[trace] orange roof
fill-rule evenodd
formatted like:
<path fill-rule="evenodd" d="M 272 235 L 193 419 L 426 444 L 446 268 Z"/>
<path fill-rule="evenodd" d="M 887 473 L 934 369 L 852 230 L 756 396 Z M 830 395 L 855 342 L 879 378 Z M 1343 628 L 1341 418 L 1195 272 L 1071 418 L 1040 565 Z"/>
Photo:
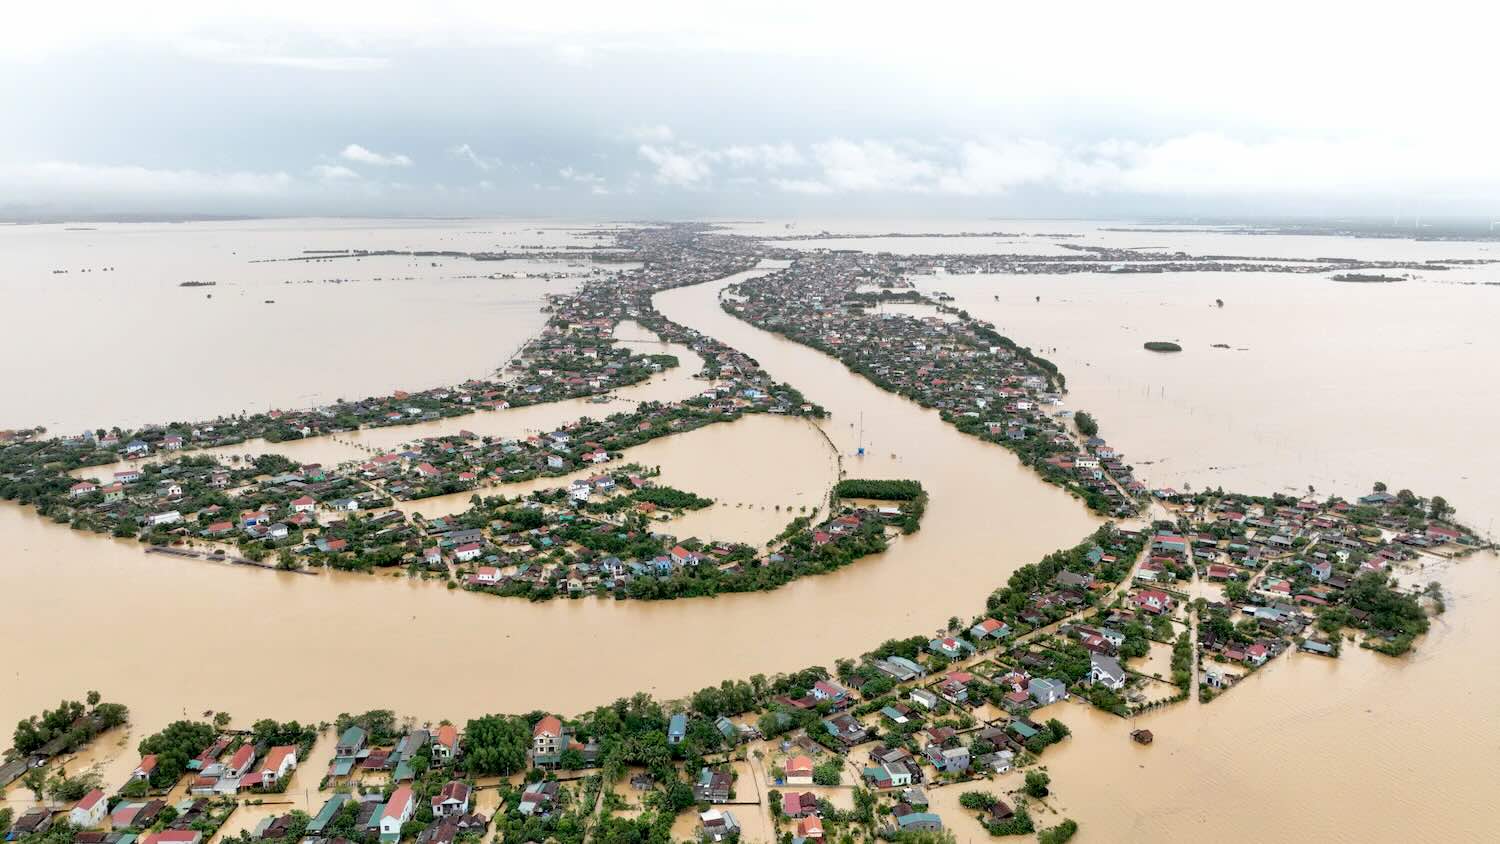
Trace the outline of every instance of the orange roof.
<path fill-rule="evenodd" d="M 276 772 L 280 770 L 286 758 L 291 756 L 295 765 L 295 746 L 276 746 L 270 750 L 260 766 L 260 771 L 267 771 Z"/>
<path fill-rule="evenodd" d="M 533 735 L 534 737 L 545 734 L 555 736 L 560 736 L 562 726 L 560 720 L 555 716 L 551 715 L 547 715 L 540 720 L 534 728 Z"/>
<path fill-rule="evenodd" d="M 393 792 L 383 811 L 383 818 L 397 819 L 402 816 L 413 800 L 413 790 L 408 786 L 402 785 Z"/>
<path fill-rule="evenodd" d="M 786 770 L 789 775 L 795 772 L 806 772 L 810 773 L 813 769 L 813 763 L 811 759 L 803 754 L 790 758 L 786 766 Z"/>
<path fill-rule="evenodd" d="M 450 724 L 444 724 L 439 727 L 437 731 L 437 742 L 446 746 L 452 746 L 456 745 L 458 738 L 457 728 Z"/>

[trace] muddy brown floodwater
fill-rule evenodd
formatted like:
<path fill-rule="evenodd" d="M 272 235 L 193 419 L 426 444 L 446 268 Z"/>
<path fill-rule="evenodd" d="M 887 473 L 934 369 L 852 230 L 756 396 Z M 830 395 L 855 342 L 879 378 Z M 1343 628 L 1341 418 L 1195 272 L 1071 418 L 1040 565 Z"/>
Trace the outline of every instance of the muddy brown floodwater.
<path fill-rule="evenodd" d="M 1077 503 L 1023 469 L 1008 451 L 962 436 L 929 411 L 872 386 L 821 354 L 744 325 L 722 313 L 716 299 L 727 280 L 663 293 L 657 303 L 669 317 L 739 346 L 834 413 L 822 425 L 828 440 L 797 420 L 749 418 L 652 443 L 649 454 L 671 479 L 733 502 L 799 504 L 835 479 L 829 440 L 852 475 L 920 478 L 932 495 L 922 531 L 896 541 L 889 552 L 821 577 L 802 579 L 775 591 L 658 603 L 588 599 L 532 603 L 458 592 L 407 577 L 342 574 L 299 576 L 142 554 L 139 544 L 75 533 L 13 505 L 0 506 L 0 592 L 6 599 L 0 623 L 5 669 L 0 724 L 8 724 L 92 687 L 133 708 L 133 732 L 104 769 L 106 783 L 121 782 L 134 764 L 133 743 L 173 719 L 221 709 L 239 716 L 330 720 L 340 712 L 382 707 L 423 719 L 463 719 L 488 712 L 579 711 L 640 690 L 673 697 L 721 680 L 824 664 L 865 651 L 889 636 L 931 631 L 952 615 L 969 616 L 1015 567 L 1077 540 L 1097 524 Z M 312 440 L 294 444 L 297 460 L 358 457 L 360 449 Z M 694 532 L 711 534 L 721 510 L 733 530 L 733 507 L 692 515 Z M 422 433 L 414 426 L 373 432 L 385 446 Z M 451 425 L 481 431 L 506 413 L 467 416 Z M 860 413 L 871 458 L 854 458 Z"/>
<path fill-rule="evenodd" d="M 1500 394 L 1484 387 L 1483 364 L 1500 359 L 1500 337 L 1493 329 L 1500 288 L 1439 283 L 1337 284 L 1318 277 L 1267 273 L 1160 274 L 1156 275 L 982 276 L 918 279 L 919 288 L 951 292 L 956 306 L 997 324 L 1003 333 L 1043 351 L 1068 375 L 1069 406 L 1094 413 L 1106 438 L 1155 486 L 1296 492 L 1363 494 L 1375 480 L 1449 498 L 1463 518 L 1485 534 L 1500 514 L 1500 452 L 1484 446 L 1485 435 L 1500 426 Z M 1137 719 L 1156 734 L 1150 748 L 1129 742 L 1127 722 L 1067 703 L 1050 708 L 1072 727 L 1075 738 L 1045 755 L 1065 813 L 1082 823 L 1078 841 L 1470 841 L 1491 839 L 1500 813 L 1492 799 L 1500 780 L 1500 676 L 1490 669 L 1500 625 L 1500 559 L 1482 555 L 1418 573 L 1418 580 L 1443 583 L 1447 610 L 1407 658 L 1389 658 L 1348 646 L 1339 660 L 1291 653 L 1208 705 L 1184 704 Z M 1381 243 L 1381 257 L 1418 259 L 1462 245 Z M 1168 356 L 1146 352 L 1141 343 L 1152 338 L 1177 339 L 1185 351 Z M 1483 269 L 1431 274 L 1434 279 L 1468 281 L 1494 277 Z M 1239 238 L 1238 254 L 1260 254 L 1265 238 Z M 1319 254 L 1349 254 L 1342 239 Z"/>

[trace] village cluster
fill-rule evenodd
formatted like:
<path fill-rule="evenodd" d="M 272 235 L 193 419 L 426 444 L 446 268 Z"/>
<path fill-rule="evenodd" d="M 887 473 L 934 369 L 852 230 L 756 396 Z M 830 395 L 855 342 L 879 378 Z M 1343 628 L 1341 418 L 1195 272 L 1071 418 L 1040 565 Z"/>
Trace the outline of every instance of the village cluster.
<path fill-rule="evenodd" d="M 1043 477 L 1075 493 L 1097 512 L 1126 517 L 1137 514 L 1147 487 L 1134 477 L 1124 458 L 1102 439 L 1066 423 L 1073 414 L 1060 408 L 1064 380 L 1054 365 L 996 333 L 992 327 L 913 292 L 907 277 L 918 263 L 910 259 L 885 255 L 842 254 L 795 262 L 790 268 L 732 286 L 724 306 L 738 317 L 828 353 L 876 384 L 941 412 L 944 420 L 963 431 L 1009 448 Z M 933 315 L 919 317 L 881 310 L 882 294 L 894 290 L 896 299 L 933 305 Z"/>
<path fill-rule="evenodd" d="M 139 741 L 140 762 L 126 783 L 102 784 L 56 772 L 51 758 L 124 720 L 93 699 L 23 723 L 0 771 L 0 785 L 33 789 L 38 807 L 4 820 L 4 838 L 29 844 L 208 844 L 239 810 L 275 806 L 234 840 L 318 844 L 601 842 L 734 841 L 752 828 L 789 844 L 918 837 L 956 829 L 1064 841 L 1077 824 L 1051 823 L 1044 753 L 1071 735 L 1062 717 L 1071 705 L 1132 717 L 1197 696 L 1206 702 L 1291 651 L 1336 658 L 1347 642 L 1389 654 L 1404 653 L 1442 607 L 1441 591 L 1421 583 L 1423 567 L 1487 545 L 1442 500 L 1378 486 L 1360 499 L 1149 489 L 1086 415 L 1060 411 L 1065 379 L 1054 366 L 978 321 L 909 289 L 925 258 L 800 252 L 789 268 L 731 287 L 724 307 L 749 322 L 827 352 L 877 384 L 940 411 L 946 423 L 1015 452 L 1026 465 L 1117 522 L 1014 572 L 986 598 L 984 612 L 823 667 L 724 682 L 673 702 L 642 694 L 572 716 L 539 711 L 420 725 L 379 709 L 314 727 L 266 720 L 233 730 L 229 716 L 178 721 Z M 633 444 L 756 412 L 819 416 L 822 411 L 739 352 L 665 319 L 649 303 L 653 292 L 731 274 L 774 249 L 684 225 L 618 232 L 616 239 L 642 268 L 590 279 L 575 295 L 554 300 L 548 327 L 497 380 L 326 408 L 58 438 L 13 431 L 0 446 L 0 492 L 72 527 L 140 538 L 156 551 L 307 571 L 398 566 L 462 589 L 538 599 L 591 595 L 655 599 L 766 589 L 850 563 L 919 528 L 927 497 L 915 480 L 840 479 L 823 510 L 790 513 L 787 530 L 762 546 L 675 537 L 665 529 L 676 515 L 714 502 L 661 483 L 655 471 L 624 462 Z M 192 450 L 257 437 L 282 439 L 602 393 L 676 362 L 630 354 L 609 340 L 620 320 L 632 320 L 703 357 L 705 388 L 694 396 L 520 438 L 481 437 L 461 430 L 329 469 L 269 454 L 227 463 Z M 473 491 L 466 510 L 449 516 L 407 516 L 394 502 Z M 480 494 L 505 483 L 568 474 L 570 483 L 513 497 Z M 897 299 L 932 307 L 922 318 L 883 309 Z M 279 801 L 294 781 L 318 806 Z M 90 477 L 86 467 L 108 465 L 110 477 Z"/>

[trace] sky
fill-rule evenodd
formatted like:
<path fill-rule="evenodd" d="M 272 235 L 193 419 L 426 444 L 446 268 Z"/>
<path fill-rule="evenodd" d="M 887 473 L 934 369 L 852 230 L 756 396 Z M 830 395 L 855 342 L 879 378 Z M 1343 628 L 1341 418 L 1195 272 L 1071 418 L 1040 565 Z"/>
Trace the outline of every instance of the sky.
<path fill-rule="evenodd" d="M 1415 5 L 1265 0 L 1255 4 L 1180 2 L 1032 4 L 985 3 L 705 2 L 223 2 L 19 3 L 0 30 L 0 216 L 104 214 L 717 216 L 1142 216 L 1500 214 L 1494 36 L 1500 17 L 1492 4 L 1435 0 Z"/>

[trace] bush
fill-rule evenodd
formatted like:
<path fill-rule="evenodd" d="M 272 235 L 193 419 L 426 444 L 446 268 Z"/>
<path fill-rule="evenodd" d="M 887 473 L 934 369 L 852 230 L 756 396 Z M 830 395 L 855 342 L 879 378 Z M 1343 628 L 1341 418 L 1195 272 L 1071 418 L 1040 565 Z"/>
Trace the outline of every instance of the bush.
<path fill-rule="evenodd" d="M 1071 839 L 1077 832 L 1078 824 L 1071 819 L 1066 819 L 1057 826 L 1042 831 L 1038 837 L 1038 844 L 1063 844 Z"/>

